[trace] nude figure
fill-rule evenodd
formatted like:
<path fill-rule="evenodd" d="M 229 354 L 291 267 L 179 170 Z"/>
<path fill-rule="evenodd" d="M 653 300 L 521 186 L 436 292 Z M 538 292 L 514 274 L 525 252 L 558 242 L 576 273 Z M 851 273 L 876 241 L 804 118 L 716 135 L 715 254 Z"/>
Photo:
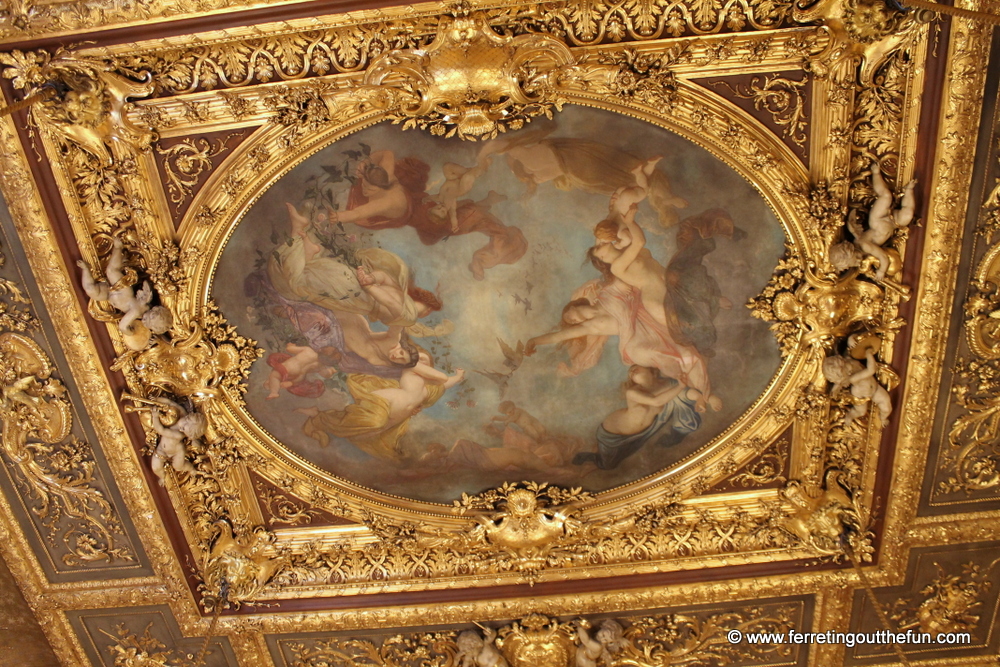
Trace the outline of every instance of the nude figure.
<path fill-rule="evenodd" d="M 885 425 L 892 410 L 891 398 L 887 390 L 876 381 L 877 362 L 871 349 L 866 349 L 866 365 L 862 366 L 860 362 L 847 356 L 835 355 L 825 358 L 821 369 L 826 379 L 833 384 L 830 391 L 831 396 L 838 394 L 844 387 L 849 387 L 853 397 L 859 399 L 844 416 L 843 422 L 846 427 L 850 427 L 854 420 L 863 417 L 867 413 L 869 402 L 877 408 L 882 424 Z"/>
<path fill-rule="evenodd" d="M 186 437 L 192 445 L 200 445 L 200 438 L 205 435 L 205 417 L 195 412 L 189 413 L 179 405 L 167 399 L 160 398 L 153 400 L 177 411 L 179 416 L 174 424 L 169 427 L 164 426 L 161 420 L 159 407 L 154 406 L 150 411 L 151 426 L 160 437 L 151 460 L 151 469 L 163 485 L 165 477 L 165 466 L 167 462 L 177 471 L 193 472 L 195 468 L 187 459 L 187 450 L 184 443 Z"/>
<path fill-rule="evenodd" d="M 643 307 L 660 324 L 667 327 L 667 311 L 663 304 L 667 296 L 666 268 L 656 260 L 646 246 L 646 236 L 635 222 L 636 204 L 632 204 L 619 222 L 609 218 L 599 223 L 595 232 L 596 241 L 592 253 L 595 258 L 609 265 L 611 274 L 626 284 L 640 291 Z"/>
<path fill-rule="evenodd" d="M 450 376 L 432 367 L 430 358 L 425 352 L 419 352 L 417 364 L 404 370 L 399 380 L 399 387 L 380 389 L 373 392 L 387 401 L 390 407 L 388 421 L 384 427 L 391 428 L 419 412 L 428 395 L 426 387 L 430 384 L 440 385 L 446 390 L 463 381 L 465 377 L 465 369 L 457 368 L 454 375 Z"/>
<path fill-rule="evenodd" d="M 457 210 L 457 203 L 459 199 L 469 193 L 477 180 L 486 170 L 490 166 L 491 158 L 482 160 L 474 167 L 468 168 L 453 162 L 443 164 L 443 172 L 446 179 L 433 199 L 439 203 L 429 211 L 434 215 L 445 218 L 450 222 L 451 230 L 456 233 L 460 231 Z"/>
<path fill-rule="evenodd" d="M 882 247 L 892 236 L 896 229 L 908 226 L 915 214 L 915 204 L 914 189 L 917 181 L 912 180 L 905 186 L 899 209 L 893 209 L 893 196 L 885 182 L 878 162 L 872 162 L 872 185 L 877 197 L 868 215 L 868 229 L 862 229 L 852 214 L 847 221 L 848 228 L 855 237 L 855 242 L 862 251 L 875 259 L 878 263 L 875 278 L 880 281 L 884 280 L 890 264 L 889 256 Z"/>
<path fill-rule="evenodd" d="M 626 407 L 609 414 L 601 426 L 610 433 L 618 435 L 630 435 L 640 433 L 650 427 L 665 405 L 686 389 L 688 398 L 692 401 L 701 399 L 701 393 L 673 381 L 659 376 L 654 369 L 638 366 L 632 366 L 629 371 L 629 383 L 625 393 Z"/>
<path fill-rule="evenodd" d="M 126 344 L 133 350 L 143 350 L 149 342 L 150 332 L 157 334 L 165 333 L 172 324 L 172 317 L 168 309 L 162 306 L 150 307 L 153 296 L 152 286 L 145 281 L 137 291 L 132 286 L 122 285 L 125 274 L 123 244 L 120 239 L 114 238 L 112 250 L 105 272 L 108 282 L 96 281 L 87 263 L 82 260 L 76 262 L 82 271 L 81 283 L 88 296 L 96 301 L 107 301 L 114 308 L 122 313 L 118 323 L 118 328 L 124 336 Z M 137 319 L 145 328 L 137 326 Z"/>

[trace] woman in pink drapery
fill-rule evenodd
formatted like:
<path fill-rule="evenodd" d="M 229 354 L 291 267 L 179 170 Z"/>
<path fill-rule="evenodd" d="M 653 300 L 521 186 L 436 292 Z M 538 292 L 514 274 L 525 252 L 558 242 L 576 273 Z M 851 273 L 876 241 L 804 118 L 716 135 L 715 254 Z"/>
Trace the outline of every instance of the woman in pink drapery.
<path fill-rule="evenodd" d="M 658 370 L 662 376 L 676 379 L 682 384 L 699 392 L 702 397 L 698 402 L 698 407 L 703 410 L 711 394 L 706 362 L 701 354 L 692 346 L 680 344 L 675 340 L 666 326 L 659 322 L 646 311 L 637 290 L 616 279 L 603 284 L 594 280 L 577 291 L 588 295 L 573 300 L 563 310 L 562 329 L 530 339 L 525 347 L 525 354 L 533 354 L 538 345 L 565 343 L 570 356 L 570 365 L 560 364 L 559 373 L 564 376 L 574 376 L 595 365 L 599 360 L 608 336 L 617 336 L 622 363 L 628 366 L 637 365 Z"/>
<path fill-rule="evenodd" d="M 474 252 L 469 268 L 476 280 L 482 280 L 486 270 L 500 264 L 514 264 L 526 253 L 527 242 L 519 228 L 505 225 L 489 211 L 500 196 L 493 192 L 479 203 L 466 199 L 453 203 L 453 209 L 449 210 L 430 197 L 426 191 L 430 168 L 428 164 L 414 157 L 396 159 L 391 151 L 377 151 L 358 167 L 358 177 L 349 194 L 346 211 L 329 211 L 332 222 L 353 223 L 368 229 L 384 229 L 408 226 L 413 228 L 424 245 L 432 245 L 449 236 L 477 232 L 489 236 L 489 242 Z"/>

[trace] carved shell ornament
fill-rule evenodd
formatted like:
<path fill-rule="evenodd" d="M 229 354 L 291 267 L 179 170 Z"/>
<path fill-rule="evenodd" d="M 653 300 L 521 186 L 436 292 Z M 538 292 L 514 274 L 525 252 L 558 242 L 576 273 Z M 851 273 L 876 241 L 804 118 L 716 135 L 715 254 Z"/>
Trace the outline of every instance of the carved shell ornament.
<path fill-rule="evenodd" d="M 500 35 L 490 27 L 481 13 L 458 12 L 455 18 L 446 18 L 433 42 L 426 48 L 388 52 L 373 62 L 367 71 L 364 81 L 369 86 L 390 86 L 405 91 L 402 101 L 390 113 L 395 122 L 403 122 L 404 128 L 416 126 L 427 129 L 433 134 L 472 140 L 495 138 L 499 132 L 518 129 L 532 118 L 541 115 L 551 117 L 552 108 L 561 106 L 548 81 L 549 74 L 558 68 L 570 65 L 575 61 L 566 44 L 546 35 L 528 34 L 515 37 Z"/>

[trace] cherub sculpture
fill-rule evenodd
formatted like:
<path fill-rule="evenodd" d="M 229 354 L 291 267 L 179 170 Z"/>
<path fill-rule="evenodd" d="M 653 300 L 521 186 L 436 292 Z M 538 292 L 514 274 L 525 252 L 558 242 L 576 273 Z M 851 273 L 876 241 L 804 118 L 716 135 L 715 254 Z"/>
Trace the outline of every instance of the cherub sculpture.
<path fill-rule="evenodd" d="M 874 356 L 873 347 L 864 344 L 863 348 L 867 362 L 864 367 L 857 359 L 844 355 L 831 355 L 824 360 L 822 368 L 824 376 L 833 386 L 830 391 L 832 397 L 849 385 L 853 398 L 859 399 L 845 415 L 842 421 L 846 427 L 850 427 L 854 420 L 865 416 L 870 401 L 878 410 L 881 421 L 884 425 L 892 411 L 891 399 L 887 390 L 879 384 L 875 377 L 879 365 Z M 849 348 L 853 350 L 860 345 L 858 336 L 853 336 L 848 340 Z"/>
<path fill-rule="evenodd" d="M 126 344 L 129 348 L 137 351 L 145 348 L 149 341 L 150 333 L 161 334 L 169 330 L 172 325 L 172 316 L 168 309 L 162 306 L 150 307 L 153 295 L 152 287 L 146 280 L 140 289 L 134 290 L 126 276 L 122 241 L 116 237 L 113 242 L 113 248 L 105 271 L 108 282 L 96 281 L 88 265 L 82 260 L 76 262 L 82 271 L 82 285 L 87 295 L 96 301 L 106 301 L 123 315 L 119 318 L 118 327 L 124 336 Z"/>
<path fill-rule="evenodd" d="M 509 664 L 496 647 L 495 643 L 496 637 L 496 631 L 491 628 L 479 625 L 485 635 L 485 639 L 474 630 L 467 630 L 460 633 L 456 640 L 458 651 L 457 659 L 460 667 L 509 667 Z"/>
<path fill-rule="evenodd" d="M 611 665 L 614 653 L 618 652 L 629 642 L 623 638 L 623 628 L 614 620 L 608 619 L 603 621 L 593 637 L 588 634 L 589 623 L 581 620 L 576 623 L 578 637 L 580 644 L 577 648 L 575 660 L 575 667 L 597 667 L 601 665 Z"/>
<path fill-rule="evenodd" d="M 194 467 L 187 459 L 187 450 L 184 443 L 185 437 L 193 444 L 200 444 L 200 439 L 205 433 L 205 417 L 195 412 L 188 412 L 178 404 L 164 398 L 155 398 L 154 402 L 172 409 L 177 415 L 176 421 L 168 427 L 163 424 L 159 405 L 152 406 L 150 410 L 151 423 L 154 430 L 160 437 L 152 458 L 151 465 L 153 471 L 163 485 L 165 474 L 164 466 L 167 461 L 177 471 L 194 472 Z"/>
<path fill-rule="evenodd" d="M 905 186 L 899 209 L 893 209 L 893 195 L 883 178 L 880 166 L 877 162 L 872 162 L 872 183 L 876 197 L 868 216 L 868 229 L 863 229 L 856 219 L 854 211 L 848 216 L 847 227 L 855 238 L 854 242 L 861 251 L 875 260 L 879 264 L 874 277 L 880 282 L 884 280 L 890 265 L 890 256 L 882 246 L 890 240 L 896 229 L 907 227 L 914 216 L 915 210 L 914 189 L 917 181 L 912 180 Z M 837 244 L 842 246 L 834 252 L 831 248 L 831 261 L 838 270 L 842 267 L 856 266 L 861 263 L 853 253 L 845 252 L 843 245 Z"/>

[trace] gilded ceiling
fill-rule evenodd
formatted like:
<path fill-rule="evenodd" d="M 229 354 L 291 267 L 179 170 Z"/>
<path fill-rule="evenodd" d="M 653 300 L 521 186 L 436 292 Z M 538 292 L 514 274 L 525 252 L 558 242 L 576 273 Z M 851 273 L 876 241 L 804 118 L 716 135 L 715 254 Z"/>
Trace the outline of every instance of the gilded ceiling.
<path fill-rule="evenodd" d="M 0 556 L 2 665 L 383 667 L 997 665 L 1000 424 L 1000 71 L 990 23 L 876 0 L 706 0 L 341 6 L 306 2 L 44 2 L 0 1 L 0 85 L 9 113 L 0 117 Z M 959 9 L 990 10 L 989 2 L 958 0 Z"/>

